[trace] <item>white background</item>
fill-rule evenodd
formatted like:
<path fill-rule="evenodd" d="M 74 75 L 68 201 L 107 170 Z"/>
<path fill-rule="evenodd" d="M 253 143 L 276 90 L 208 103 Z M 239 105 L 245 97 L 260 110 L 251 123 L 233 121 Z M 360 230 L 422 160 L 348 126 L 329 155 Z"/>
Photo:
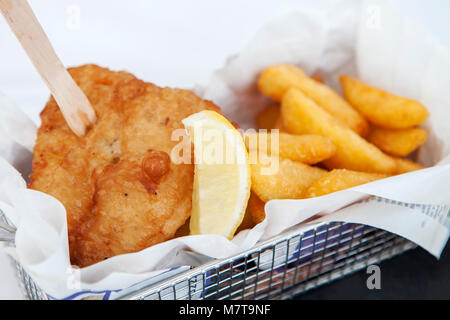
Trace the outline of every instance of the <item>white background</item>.
<path fill-rule="evenodd" d="M 29 0 L 31 5 L 53 44 L 57 53 L 66 66 L 94 63 L 114 69 L 124 69 L 144 80 L 153 82 L 161 86 L 189 87 L 206 84 L 212 71 L 222 66 L 227 57 L 239 51 L 264 23 L 289 10 L 306 7 L 317 10 L 337 1 L 277 0 L 188 0 L 147 1 L 143 0 Z M 4 21 L 0 17 L 0 90 L 11 98 L 37 122 L 39 113 L 48 98 L 49 93 Z M 450 11 L 450 0 L 392 0 L 393 5 L 427 29 L 450 49 L 450 22 L 448 18 Z M 0 298 L 22 298 L 12 266 L 7 257 L 0 253 Z M 79 11 L 79 25 L 77 25 L 77 11 Z"/>

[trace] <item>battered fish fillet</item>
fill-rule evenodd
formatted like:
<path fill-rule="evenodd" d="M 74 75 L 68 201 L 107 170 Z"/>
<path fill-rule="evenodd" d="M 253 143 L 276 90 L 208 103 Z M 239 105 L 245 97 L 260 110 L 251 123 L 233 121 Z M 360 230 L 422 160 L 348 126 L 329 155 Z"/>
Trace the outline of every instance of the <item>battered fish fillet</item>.
<path fill-rule="evenodd" d="M 70 254 L 72 264 L 84 267 L 119 254 L 135 252 L 171 238 L 190 216 L 193 178 L 193 164 L 174 164 L 170 158 L 171 149 L 180 141 L 170 141 L 173 130 L 183 128 L 181 120 L 192 114 L 206 109 L 220 111 L 213 103 L 201 99 L 190 91 L 158 87 L 150 83 L 146 83 L 125 72 L 116 72 L 94 65 L 86 65 L 68 70 L 96 110 L 98 121 L 88 132 L 85 137 L 77 137 L 68 127 L 55 101 L 52 97 L 41 114 L 42 125 L 39 129 L 33 156 L 33 170 L 29 187 L 50 194 L 62 202 L 67 212 Z"/>

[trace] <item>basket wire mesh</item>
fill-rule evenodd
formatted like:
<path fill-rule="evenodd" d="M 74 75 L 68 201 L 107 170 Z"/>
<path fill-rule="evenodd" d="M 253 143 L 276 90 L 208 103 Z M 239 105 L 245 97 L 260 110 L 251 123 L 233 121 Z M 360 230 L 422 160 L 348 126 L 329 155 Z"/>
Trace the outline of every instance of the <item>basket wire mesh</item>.
<path fill-rule="evenodd" d="M 334 222 L 320 225 L 313 225 L 309 228 L 287 232 L 259 244 L 252 249 L 226 259 L 215 260 L 150 286 L 135 286 L 123 291 L 119 299 L 172 300 L 224 300 L 287 299 L 322 285 L 341 278 L 347 275 L 416 247 L 412 242 L 389 232 L 358 224 Z M 19 263 L 15 262 L 18 276 L 27 298 L 34 300 L 50 299 L 36 284 Z M 0 229 L 12 233 L 14 229 L 0 212 Z M 11 237 L 5 236 L 3 238 L 11 242 Z"/>
<path fill-rule="evenodd" d="M 411 242 L 385 231 L 362 225 L 345 223 L 329 223 L 304 232 L 291 232 L 267 241 L 246 252 L 223 260 L 211 262 L 156 285 L 125 294 L 120 299 L 178 300 L 209 299 L 253 300 L 258 299 L 286 299 L 337 279 L 368 266 L 385 260 L 417 246 Z"/>

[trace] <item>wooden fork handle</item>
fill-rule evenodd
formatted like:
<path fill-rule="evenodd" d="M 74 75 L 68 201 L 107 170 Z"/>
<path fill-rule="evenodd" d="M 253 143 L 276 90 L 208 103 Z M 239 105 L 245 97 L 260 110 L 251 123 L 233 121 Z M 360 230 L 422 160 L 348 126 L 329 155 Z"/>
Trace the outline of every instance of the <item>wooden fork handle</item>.
<path fill-rule="evenodd" d="M 85 135 L 87 126 L 94 124 L 96 120 L 95 112 L 84 94 L 74 81 L 57 56 L 45 33 L 34 14 L 31 8 L 26 0 L 0 0 L 0 10 L 30 59 L 49 89 L 58 104 L 63 115 L 72 131 L 79 136 Z"/>

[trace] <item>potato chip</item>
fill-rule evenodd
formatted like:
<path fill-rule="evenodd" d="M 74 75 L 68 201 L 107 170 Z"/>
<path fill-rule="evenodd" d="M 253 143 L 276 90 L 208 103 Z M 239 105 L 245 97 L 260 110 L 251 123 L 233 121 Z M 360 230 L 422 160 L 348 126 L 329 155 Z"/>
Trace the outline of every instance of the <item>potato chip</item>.
<path fill-rule="evenodd" d="M 313 134 L 297 135 L 282 133 L 278 133 L 278 139 L 276 139 L 276 135 L 269 133 L 265 134 L 259 133 L 253 133 L 245 135 L 245 142 L 250 154 L 253 152 L 261 152 L 269 154 L 272 154 L 272 146 L 275 152 L 278 151 L 278 155 L 283 158 L 301 162 L 307 164 L 315 164 L 329 158 L 335 154 L 336 148 L 333 144 L 330 139 L 323 136 Z"/>
<path fill-rule="evenodd" d="M 281 115 L 280 115 L 277 120 L 273 128 L 274 129 L 278 129 L 280 133 L 283 132 L 287 133 L 288 132 L 287 129 L 284 124 Z"/>
<path fill-rule="evenodd" d="M 305 197 L 309 198 L 321 196 L 367 183 L 388 177 L 388 175 L 383 174 L 360 172 L 343 169 L 335 169 L 327 173 L 317 180 L 310 185 L 305 194 Z"/>
<path fill-rule="evenodd" d="M 247 210 L 252 220 L 252 221 L 255 225 L 260 223 L 261 222 L 265 219 L 265 203 L 253 192 L 252 191 L 248 202 Z"/>
<path fill-rule="evenodd" d="M 323 84 L 310 78 L 300 69 L 291 65 L 278 65 L 267 68 L 260 76 L 258 80 L 258 88 L 264 94 L 280 102 L 284 94 L 291 88 L 295 88 L 299 89 L 307 96 L 313 100 L 333 116 L 340 120 L 357 133 L 363 136 L 367 135 L 368 126 L 367 121 L 342 98 L 330 88 Z"/>
<path fill-rule="evenodd" d="M 311 76 L 311 79 L 320 83 L 324 83 L 324 80 L 322 76 L 317 74 L 315 74 Z"/>
<path fill-rule="evenodd" d="M 243 219 L 240 225 L 237 229 L 235 233 L 236 234 L 243 230 L 250 229 L 254 227 L 257 223 L 254 222 L 253 217 L 250 210 L 250 203 L 252 195 L 252 193 L 251 193 L 247 206 L 247 208 Z M 252 210 L 254 210 L 253 207 Z"/>
<path fill-rule="evenodd" d="M 299 90 L 297 89 L 290 89 L 283 98 L 281 112 L 285 126 L 291 132 L 297 134 L 318 134 L 330 138 L 337 150 L 334 156 L 324 162 L 327 167 L 331 169 L 337 169 L 342 168 L 365 172 L 393 173 L 396 168 L 396 162 L 376 147 L 365 140 L 353 131 L 339 121 L 338 121 Z"/>
<path fill-rule="evenodd" d="M 327 172 L 325 170 L 287 159 L 280 158 L 279 161 L 277 170 L 268 170 L 267 165 L 257 164 L 251 164 L 252 185 L 251 187 L 253 192 L 264 202 L 275 199 L 303 199 L 304 193 L 311 183 L 319 178 Z"/>
<path fill-rule="evenodd" d="M 265 129 L 269 130 L 275 128 L 275 125 L 279 118 L 280 114 L 280 109 L 279 105 L 274 104 L 266 108 L 257 115 L 256 120 L 257 125 L 258 129 Z"/>
<path fill-rule="evenodd" d="M 420 128 L 400 129 L 389 129 L 377 127 L 372 127 L 368 136 L 367 140 L 372 143 L 385 152 L 392 155 L 402 157 L 410 154 L 420 146 L 426 142 L 428 135 L 426 131 Z"/>
<path fill-rule="evenodd" d="M 397 166 L 395 173 L 396 174 L 401 174 L 419 170 L 426 168 L 424 166 L 420 164 L 408 159 L 398 158 L 393 158 L 396 162 Z"/>
<path fill-rule="evenodd" d="M 345 75 L 340 77 L 340 80 L 344 95 L 351 105 L 357 109 L 362 114 L 372 123 L 382 127 L 396 129 L 404 129 L 413 127 L 422 123 L 429 115 L 427 109 L 418 102 L 407 98 L 401 97 L 367 85 L 351 77 Z"/>

